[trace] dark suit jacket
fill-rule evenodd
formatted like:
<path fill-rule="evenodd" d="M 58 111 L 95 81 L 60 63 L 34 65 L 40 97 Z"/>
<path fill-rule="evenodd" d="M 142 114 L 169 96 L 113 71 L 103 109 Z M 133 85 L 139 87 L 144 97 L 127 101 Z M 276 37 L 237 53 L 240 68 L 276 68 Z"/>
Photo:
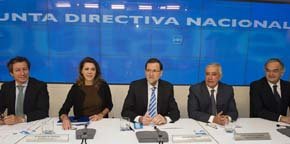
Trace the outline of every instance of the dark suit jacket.
<path fill-rule="evenodd" d="M 123 116 L 121 117 L 129 117 L 131 121 L 134 121 L 134 118 L 139 115 L 143 116 L 147 112 L 148 98 L 148 89 L 147 80 L 145 79 L 139 79 L 141 80 L 133 81 L 130 85 L 130 86 L 126 99 L 125 99 L 121 115 Z M 173 85 L 166 81 L 160 80 L 159 79 L 158 89 L 157 110 L 158 114 L 160 114 L 163 116 L 167 116 L 171 118 L 172 122 L 177 121 L 180 117 L 180 113 L 176 102 L 173 94 Z"/>
<path fill-rule="evenodd" d="M 42 119 L 46 117 L 48 117 L 49 105 L 49 97 L 47 89 L 47 85 L 43 82 L 40 81 L 33 78 L 29 78 L 28 84 L 26 89 L 24 103 L 24 114 L 26 114 L 27 118 L 27 122 Z M 8 110 L 8 115 L 13 114 L 15 114 L 15 108 L 16 90 L 15 81 L 12 81 L 5 83 L 1 86 L 0 95 L 0 113 L 4 112 L 7 107 Z"/>
<path fill-rule="evenodd" d="M 188 101 L 188 112 L 189 118 L 192 118 L 199 121 L 208 122 L 209 118 L 211 115 L 211 101 L 209 92 L 205 83 L 205 81 L 202 82 L 191 86 L 189 90 Z M 222 111 L 224 115 L 228 115 L 233 119 L 231 120 L 236 120 L 238 117 L 238 112 L 236 107 L 236 103 L 234 98 L 234 94 L 232 86 L 227 85 L 223 83 L 219 82 L 218 86 L 218 90 L 216 98 L 217 111 L 218 113 Z"/>
<path fill-rule="evenodd" d="M 73 107 L 74 115 L 78 117 L 81 116 L 83 116 L 82 112 L 83 108 L 83 104 L 84 98 L 86 95 L 82 88 L 76 84 L 73 84 L 71 88 L 63 105 L 59 112 L 59 116 L 61 116 L 63 114 L 68 114 L 71 108 L 72 107 Z M 108 84 L 104 81 L 103 81 L 99 88 L 99 90 L 98 94 L 100 97 L 102 101 L 102 105 L 101 108 L 102 110 L 106 108 L 107 108 L 110 110 L 112 109 L 113 105 L 112 101 L 111 92 Z M 109 116 L 107 115 L 103 116 L 106 118 Z"/>
<path fill-rule="evenodd" d="M 278 121 L 279 116 L 282 115 L 286 116 L 287 114 L 287 109 L 290 105 L 290 83 L 286 81 L 282 80 L 280 80 L 281 92 L 281 96 L 280 105 L 278 105 L 279 103 L 275 98 L 271 88 L 267 81 L 265 77 L 264 77 L 259 80 L 255 81 L 250 84 L 250 117 L 258 117 L 274 121 Z"/>

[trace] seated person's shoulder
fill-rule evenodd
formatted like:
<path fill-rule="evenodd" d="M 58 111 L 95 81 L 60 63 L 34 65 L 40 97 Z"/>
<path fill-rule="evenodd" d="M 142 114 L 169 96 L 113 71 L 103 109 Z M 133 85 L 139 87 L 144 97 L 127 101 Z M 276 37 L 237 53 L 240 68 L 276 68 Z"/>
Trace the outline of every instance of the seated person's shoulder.
<path fill-rule="evenodd" d="M 139 80 L 135 80 L 130 83 L 131 86 L 136 85 L 136 86 L 139 85 L 143 85 L 147 83 L 146 79 L 137 79 Z"/>
<path fill-rule="evenodd" d="M 165 80 L 161 80 L 160 78 L 159 83 L 162 84 L 170 86 L 173 86 L 173 84 Z"/>
<path fill-rule="evenodd" d="M 200 83 L 195 83 L 191 85 L 190 84 L 190 89 L 197 89 L 195 90 L 200 89 L 201 89 L 203 82 L 198 82 Z"/>
<path fill-rule="evenodd" d="M 110 85 L 103 79 L 100 80 L 101 84 L 102 85 Z"/>
<path fill-rule="evenodd" d="M 259 85 L 260 85 L 265 82 L 267 81 L 263 79 L 265 78 L 262 78 L 251 82 L 250 85 L 252 87 Z"/>
<path fill-rule="evenodd" d="M 232 89 L 233 87 L 233 86 L 225 83 L 221 83 L 221 84 L 223 87 Z"/>
<path fill-rule="evenodd" d="M 33 85 L 46 86 L 47 84 L 46 83 L 35 78 L 29 78 L 29 83 Z"/>
<path fill-rule="evenodd" d="M 0 86 L 3 88 L 11 86 L 15 84 L 15 82 L 13 81 L 9 81 L 11 82 L 5 82 Z"/>

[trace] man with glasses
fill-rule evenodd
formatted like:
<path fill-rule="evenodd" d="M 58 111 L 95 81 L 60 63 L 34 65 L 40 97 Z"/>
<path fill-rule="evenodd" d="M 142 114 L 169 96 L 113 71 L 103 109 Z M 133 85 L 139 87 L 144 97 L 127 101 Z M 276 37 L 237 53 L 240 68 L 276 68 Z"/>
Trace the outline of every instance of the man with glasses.
<path fill-rule="evenodd" d="M 290 106 L 290 83 L 281 79 L 281 78 L 285 71 L 284 65 L 281 60 L 275 58 L 271 58 L 265 63 L 264 68 L 265 72 L 265 76 L 259 80 L 255 81 L 250 84 L 250 117 L 258 117 L 274 121 L 282 122 L 290 124 L 290 118 L 287 114 L 287 110 Z"/>
<path fill-rule="evenodd" d="M 13 58 L 8 62 L 7 66 L 9 70 L 10 74 L 15 80 L 8 82 L 4 83 L 1 87 L 0 94 L 0 113 L 1 115 L 0 124 L 6 124 L 11 125 L 24 122 L 28 122 L 41 119 L 48 117 L 49 103 L 49 98 L 46 84 L 34 78 L 31 78 L 29 74 L 30 68 L 30 62 L 25 57 L 21 57 L 17 56 L 18 57 Z M 2 115 L 7 108 L 7 116 Z"/>
<path fill-rule="evenodd" d="M 160 125 L 176 121 L 180 118 L 180 113 L 176 102 L 174 97 L 173 86 L 172 84 L 159 78 L 162 76 L 163 70 L 163 65 L 158 59 L 154 58 L 150 58 L 145 65 L 145 74 L 146 78 L 134 81 L 130 85 L 128 93 L 123 106 L 122 113 L 121 112 L 122 117 L 129 117 L 132 122 L 139 122 L 145 125 L 153 124 Z"/>

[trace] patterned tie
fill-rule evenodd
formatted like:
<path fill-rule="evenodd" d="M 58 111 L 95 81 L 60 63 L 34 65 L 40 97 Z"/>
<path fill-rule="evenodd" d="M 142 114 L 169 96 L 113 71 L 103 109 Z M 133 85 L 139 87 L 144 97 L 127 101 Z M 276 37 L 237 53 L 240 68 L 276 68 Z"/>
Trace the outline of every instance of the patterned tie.
<path fill-rule="evenodd" d="M 17 97 L 16 108 L 15 114 L 18 115 L 24 115 L 23 107 L 24 99 L 24 91 L 23 93 L 24 86 L 18 85 L 17 87 L 19 92 Z"/>
<path fill-rule="evenodd" d="M 214 95 L 215 90 L 213 89 L 212 88 L 210 96 L 211 98 L 211 103 L 212 111 L 212 115 L 216 115 L 217 113 L 216 105 Z"/>
<path fill-rule="evenodd" d="M 157 102 L 155 93 L 156 87 L 153 87 L 152 90 L 152 92 L 149 105 L 149 111 L 148 109 L 150 117 L 155 117 L 157 114 L 157 108 L 156 110 L 157 106 Z"/>

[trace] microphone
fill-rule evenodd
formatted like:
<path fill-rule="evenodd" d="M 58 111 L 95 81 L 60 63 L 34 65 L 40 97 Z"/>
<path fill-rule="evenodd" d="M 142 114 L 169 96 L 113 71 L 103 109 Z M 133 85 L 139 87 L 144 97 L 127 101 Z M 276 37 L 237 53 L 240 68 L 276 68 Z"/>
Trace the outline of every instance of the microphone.
<path fill-rule="evenodd" d="M 87 129 L 87 124 L 86 124 L 84 129 L 82 129 L 76 130 L 76 139 L 80 139 L 82 140 L 81 144 L 83 144 L 83 142 L 86 144 L 87 144 L 86 140 L 89 139 L 93 139 L 95 135 L 96 131 L 96 129 L 88 128 Z"/>
<path fill-rule="evenodd" d="M 279 127 L 284 127 L 288 129 L 290 129 L 290 126 L 277 124 L 276 126 Z"/>
<path fill-rule="evenodd" d="M 157 139 L 159 144 L 163 144 L 163 141 L 162 134 L 159 128 L 156 127 L 158 126 L 154 126 L 155 131 L 156 130 L 158 137 Z"/>

